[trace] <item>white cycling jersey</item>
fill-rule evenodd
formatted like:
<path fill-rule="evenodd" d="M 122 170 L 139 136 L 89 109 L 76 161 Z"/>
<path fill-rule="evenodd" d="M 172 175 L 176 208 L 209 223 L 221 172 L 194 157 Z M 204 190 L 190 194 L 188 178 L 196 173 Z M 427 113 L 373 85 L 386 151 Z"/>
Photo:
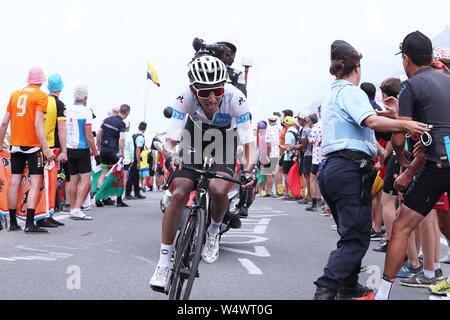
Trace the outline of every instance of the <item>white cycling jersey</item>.
<path fill-rule="evenodd" d="M 80 104 L 76 104 L 67 106 L 66 111 L 66 121 L 67 139 L 66 137 L 67 148 L 72 149 L 88 149 L 89 147 L 85 133 L 85 126 L 92 124 L 92 114 L 91 110 L 87 107 Z"/>
<path fill-rule="evenodd" d="M 224 127 L 230 130 L 236 129 L 239 137 L 239 143 L 244 144 L 254 142 L 255 138 L 251 124 L 249 110 L 246 97 L 240 90 L 231 85 L 226 83 L 224 86 L 224 93 L 221 104 L 211 120 L 207 118 L 195 95 L 191 91 L 188 87 L 177 97 L 173 105 L 173 111 L 168 130 L 167 137 L 175 140 L 179 140 L 184 126 L 187 115 L 190 115 L 194 121 L 200 121 L 203 123 L 220 127 Z"/>

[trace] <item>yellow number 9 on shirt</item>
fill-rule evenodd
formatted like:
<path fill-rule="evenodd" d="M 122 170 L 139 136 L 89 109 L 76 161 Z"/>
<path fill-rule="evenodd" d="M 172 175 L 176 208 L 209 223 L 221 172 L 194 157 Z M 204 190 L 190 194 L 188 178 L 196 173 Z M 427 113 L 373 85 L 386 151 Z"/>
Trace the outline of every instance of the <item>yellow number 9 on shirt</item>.
<path fill-rule="evenodd" d="M 17 113 L 17 116 L 20 117 L 24 116 L 25 112 L 26 114 L 26 109 L 27 95 L 23 95 L 18 98 L 17 107 L 17 108 L 21 111 Z"/>

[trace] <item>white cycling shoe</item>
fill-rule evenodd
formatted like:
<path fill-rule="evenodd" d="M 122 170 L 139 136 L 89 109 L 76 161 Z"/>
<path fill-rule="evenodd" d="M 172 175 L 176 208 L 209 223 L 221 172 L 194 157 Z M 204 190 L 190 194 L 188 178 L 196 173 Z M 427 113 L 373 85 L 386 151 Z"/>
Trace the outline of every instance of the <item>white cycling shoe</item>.
<path fill-rule="evenodd" d="M 207 231 L 206 236 L 206 241 L 202 251 L 202 257 L 204 262 L 210 264 L 214 262 L 218 259 L 219 253 L 219 236 L 210 234 Z"/>
<path fill-rule="evenodd" d="M 152 277 L 149 282 L 151 289 L 158 292 L 164 292 L 170 278 L 170 267 L 162 265 L 158 265 Z"/>

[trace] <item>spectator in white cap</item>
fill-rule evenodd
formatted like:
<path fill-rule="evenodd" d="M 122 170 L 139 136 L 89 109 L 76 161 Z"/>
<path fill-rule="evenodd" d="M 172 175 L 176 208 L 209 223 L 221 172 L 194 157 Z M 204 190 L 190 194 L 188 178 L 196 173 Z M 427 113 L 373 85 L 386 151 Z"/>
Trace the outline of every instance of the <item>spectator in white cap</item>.
<path fill-rule="evenodd" d="M 270 161 L 270 168 L 263 168 L 261 173 L 267 176 L 267 194 L 263 197 L 277 197 L 273 195 L 273 182 L 272 175 L 274 175 L 276 185 L 282 183 L 281 167 L 279 168 L 278 162 L 280 155 L 280 129 L 277 123 L 277 116 L 273 115 L 268 117 L 268 124 L 266 134 L 267 151 Z"/>
<path fill-rule="evenodd" d="M 120 106 L 116 106 L 118 105 L 114 106 L 113 105 L 111 116 L 116 116 L 118 115 L 120 110 Z"/>

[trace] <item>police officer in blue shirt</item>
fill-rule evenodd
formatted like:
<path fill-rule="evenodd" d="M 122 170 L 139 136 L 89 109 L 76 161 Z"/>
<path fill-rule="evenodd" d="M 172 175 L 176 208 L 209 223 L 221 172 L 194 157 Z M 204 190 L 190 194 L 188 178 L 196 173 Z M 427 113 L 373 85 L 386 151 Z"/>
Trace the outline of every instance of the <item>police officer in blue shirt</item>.
<path fill-rule="evenodd" d="M 340 237 L 336 249 L 330 255 L 322 276 L 315 283 L 317 288 L 313 298 L 316 300 L 350 299 L 361 296 L 371 291 L 358 283 L 358 277 L 361 267 L 361 262 L 369 246 L 371 225 L 371 190 L 376 174 L 373 159 L 378 155 L 382 157 L 382 149 L 375 140 L 374 130 L 381 131 L 407 132 L 411 134 L 420 134 L 426 131 L 426 125 L 413 121 L 387 119 L 377 115 L 372 107 L 366 94 L 358 87 L 361 77 L 361 54 L 345 41 L 337 40 L 331 46 L 331 62 L 330 73 L 336 77 L 331 87 L 331 91 L 322 104 L 323 138 L 322 146 L 325 157 L 324 163 L 319 175 L 319 188 L 333 215 Z"/>

